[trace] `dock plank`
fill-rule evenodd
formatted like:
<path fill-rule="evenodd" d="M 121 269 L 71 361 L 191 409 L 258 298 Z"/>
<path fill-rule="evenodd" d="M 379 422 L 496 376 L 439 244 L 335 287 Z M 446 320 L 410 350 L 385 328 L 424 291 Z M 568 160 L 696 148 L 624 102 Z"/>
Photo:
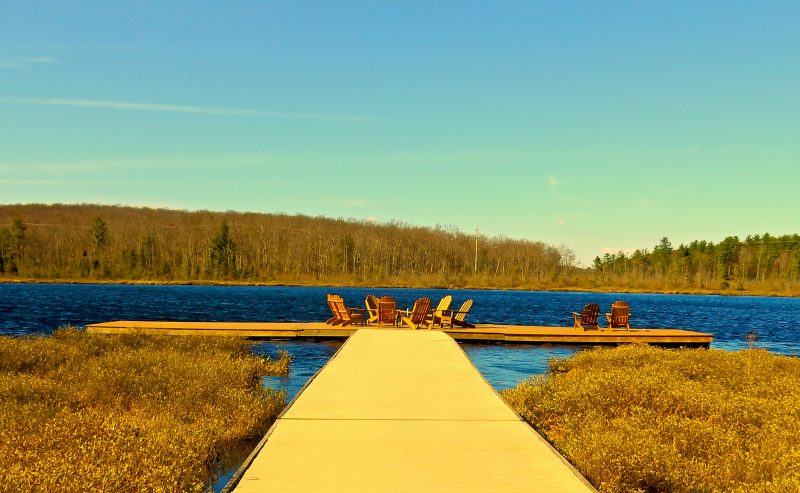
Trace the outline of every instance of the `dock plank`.
<path fill-rule="evenodd" d="M 464 329 L 435 329 L 430 332 L 443 332 L 458 341 L 528 344 L 567 344 L 582 345 L 642 343 L 676 346 L 708 347 L 714 339 L 712 334 L 688 330 L 637 328 L 630 330 L 592 330 L 582 331 L 569 327 L 556 327 L 486 324 L 482 324 L 474 328 Z M 145 333 L 171 335 L 199 335 L 232 336 L 269 339 L 282 338 L 317 339 L 347 339 L 361 326 L 340 327 L 327 325 L 321 322 L 185 322 L 163 321 L 113 321 L 87 325 L 87 331 L 95 333 L 117 334 L 128 333 Z M 381 328 L 382 331 L 411 331 L 407 328 Z"/>
<path fill-rule="evenodd" d="M 440 332 L 390 331 L 366 329 L 347 341 L 347 358 L 334 358 L 303 394 L 303 399 L 299 400 L 285 414 L 286 419 L 400 419 L 423 416 L 427 419 L 451 419 L 464 420 L 485 419 L 488 415 L 495 419 L 517 420 L 517 416 L 500 399 L 482 399 L 485 390 L 483 377 L 477 372 L 465 372 L 464 367 L 471 367 L 470 360 L 451 338 Z M 343 382 L 352 382 L 357 395 L 344 391 L 332 392 Z M 391 354 L 375 349 L 376 344 L 391 346 Z M 464 401 L 470 402 L 468 406 L 463 405 Z"/>
<path fill-rule="evenodd" d="M 365 328 L 355 333 L 277 421 L 244 472 L 234 479 L 236 493 L 268 491 L 299 492 L 377 491 L 388 492 L 520 492 L 541 491 L 570 493 L 595 491 L 586 480 L 508 407 L 475 368 L 455 341 L 440 331 L 390 331 Z"/>

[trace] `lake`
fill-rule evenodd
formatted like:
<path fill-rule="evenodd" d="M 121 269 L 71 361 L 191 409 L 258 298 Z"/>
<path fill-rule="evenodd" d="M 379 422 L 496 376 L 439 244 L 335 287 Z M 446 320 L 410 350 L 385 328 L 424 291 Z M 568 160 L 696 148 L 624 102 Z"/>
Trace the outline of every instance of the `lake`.
<path fill-rule="evenodd" d="M 341 294 L 350 306 L 362 306 L 367 293 L 394 296 L 400 308 L 410 308 L 418 297 L 427 296 L 435 303 L 446 294 L 453 294 L 456 308 L 468 297 L 476 300 L 468 320 L 477 323 L 572 326 L 571 311 L 580 311 L 585 303 L 597 302 L 605 312 L 614 300 L 630 301 L 633 327 L 678 328 L 713 333 L 713 348 L 735 350 L 747 347 L 746 334 L 757 333 L 756 346 L 787 355 L 800 355 L 800 338 L 796 324 L 800 317 L 800 298 L 788 298 L 642 294 L 538 292 L 522 291 L 304 287 L 119 285 L 75 284 L 0 284 L 0 335 L 47 335 L 57 328 L 68 325 L 80 327 L 93 323 L 116 320 L 237 321 L 269 321 L 300 322 L 326 320 L 330 315 L 324 296 L 331 291 Z M 490 384 L 499 390 L 513 386 L 520 380 L 546 371 L 548 360 L 554 356 L 567 356 L 581 348 L 557 346 L 462 344 L 463 348 Z M 294 358 L 290 377 L 265 377 L 264 384 L 285 389 L 289 400 L 335 352 L 341 342 L 261 341 L 254 346 L 254 352 L 273 356 L 283 348 Z M 218 479 L 213 489 L 219 491 L 233 472 L 229 470 Z"/>
<path fill-rule="evenodd" d="M 324 296 L 330 292 L 340 293 L 351 306 L 362 306 L 367 293 L 395 296 L 399 307 L 410 308 L 417 297 L 426 296 L 436 302 L 446 294 L 453 294 L 455 307 L 468 297 L 476 300 L 468 319 L 477 323 L 521 324 L 553 326 L 571 326 L 571 311 L 580 311 L 585 303 L 598 302 L 605 311 L 617 298 L 631 302 L 632 326 L 697 330 L 714 334 L 713 348 L 734 350 L 747 347 L 746 334 L 757 333 L 756 346 L 778 353 L 800 355 L 800 339 L 796 325 L 800 317 L 800 298 L 742 297 L 723 296 L 476 290 L 305 287 L 133 285 L 99 284 L 0 284 L 0 334 L 50 334 L 55 328 L 67 325 L 82 327 L 87 324 L 115 320 L 294 321 L 299 322 L 324 320 L 330 316 Z M 570 355 L 575 347 L 461 344 L 490 383 L 499 389 L 510 387 L 529 375 L 545 371 L 548 357 Z M 279 383 L 292 395 L 339 346 L 333 343 L 286 342 L 260 343 L 256 350 L 275 355 L 280 347 L 286 349 L 295 359 L 292 378 Z"/>

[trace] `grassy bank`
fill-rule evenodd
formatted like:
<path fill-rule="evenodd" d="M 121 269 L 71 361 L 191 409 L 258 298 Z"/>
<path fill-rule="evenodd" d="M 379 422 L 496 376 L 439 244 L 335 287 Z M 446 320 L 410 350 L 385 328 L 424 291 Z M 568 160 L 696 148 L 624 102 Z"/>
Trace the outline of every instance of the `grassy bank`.
<path fill-rule="evenodd" d="M 641 346 L 627 346 L 614 349 L 600 349 L 581 352 L 569 358 L 552 360 L 548 376 L 533 378 L 502 394 L 520 415 L 542 433 L 602 492 L 800 492 L 800 359 L 774 355 L 758 349 L 735 352 L 700 350 L 673 351 Z"/>
<path fill-rule="evenodd" d="M 260 375 L 288 373 L 288 355 L 274 361 L 254 356 L 242 340 L 221 338 L 92 335 L 75 329 L 60 329 L 50 337 L 13 338 L 0 336 L 0 491 L 143 491 L 166 492 L 203 491 L 219 458 L 243 440 L 263 435 L 284 404 L 284 394 L 260 387 Z"/>

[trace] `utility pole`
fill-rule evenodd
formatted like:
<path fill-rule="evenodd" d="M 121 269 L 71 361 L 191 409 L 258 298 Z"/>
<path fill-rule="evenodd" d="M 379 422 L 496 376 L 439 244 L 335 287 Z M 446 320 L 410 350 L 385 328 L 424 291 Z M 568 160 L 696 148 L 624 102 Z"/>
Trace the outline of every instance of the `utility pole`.
<path fill-rule="evenodd" d="M 474 268 L 474 274 L 477 274 L 478 252 L 478 242 L 479 230 L 479 226 L 480 225 L 476 224 L 475 237 L 475 247 Z"/>

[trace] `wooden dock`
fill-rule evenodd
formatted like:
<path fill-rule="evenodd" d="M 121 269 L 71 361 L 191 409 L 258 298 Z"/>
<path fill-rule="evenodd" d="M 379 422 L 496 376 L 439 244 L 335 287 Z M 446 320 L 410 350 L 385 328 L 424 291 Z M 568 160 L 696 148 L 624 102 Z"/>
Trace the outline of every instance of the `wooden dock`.
<path fill-rule="evenodd" d="M 502 401 L 451 337 L 441 331 L 365 329 L 356 332 L 285 410 L 223 492 L 246 493 L 268 491 L 295 492 L 517 492 L 545 491 L 556 493 L 596 491 L 569 463 Z"/>
<path fill-rule="evenodd" d="M 632 343 L 645 343 L 663 346 L 686 347 L 709 347 L 714 338 L 712 334 L 687 330 L 635 328 L 631 330 L 590 330 L 582 331 L 569 327 L 557 327 L 481 324 L 475 328 L 465 329 L 434 329 L 430 332 L 444 332 L 457 341 L 484 343 L 544 344 L 563 345 L 614 345 Z M 336 327 L 319 322 L 291 323 L 227 322 L 120 321 L 114 321 L 87 325 L 88 332 L 113 334 L 138 332 L 171 335 L 222 335 L 269 339 L 347 339 L 361 326 Z M 383 327 L 375 330 L 410 332 L 408 328 Z"/>

